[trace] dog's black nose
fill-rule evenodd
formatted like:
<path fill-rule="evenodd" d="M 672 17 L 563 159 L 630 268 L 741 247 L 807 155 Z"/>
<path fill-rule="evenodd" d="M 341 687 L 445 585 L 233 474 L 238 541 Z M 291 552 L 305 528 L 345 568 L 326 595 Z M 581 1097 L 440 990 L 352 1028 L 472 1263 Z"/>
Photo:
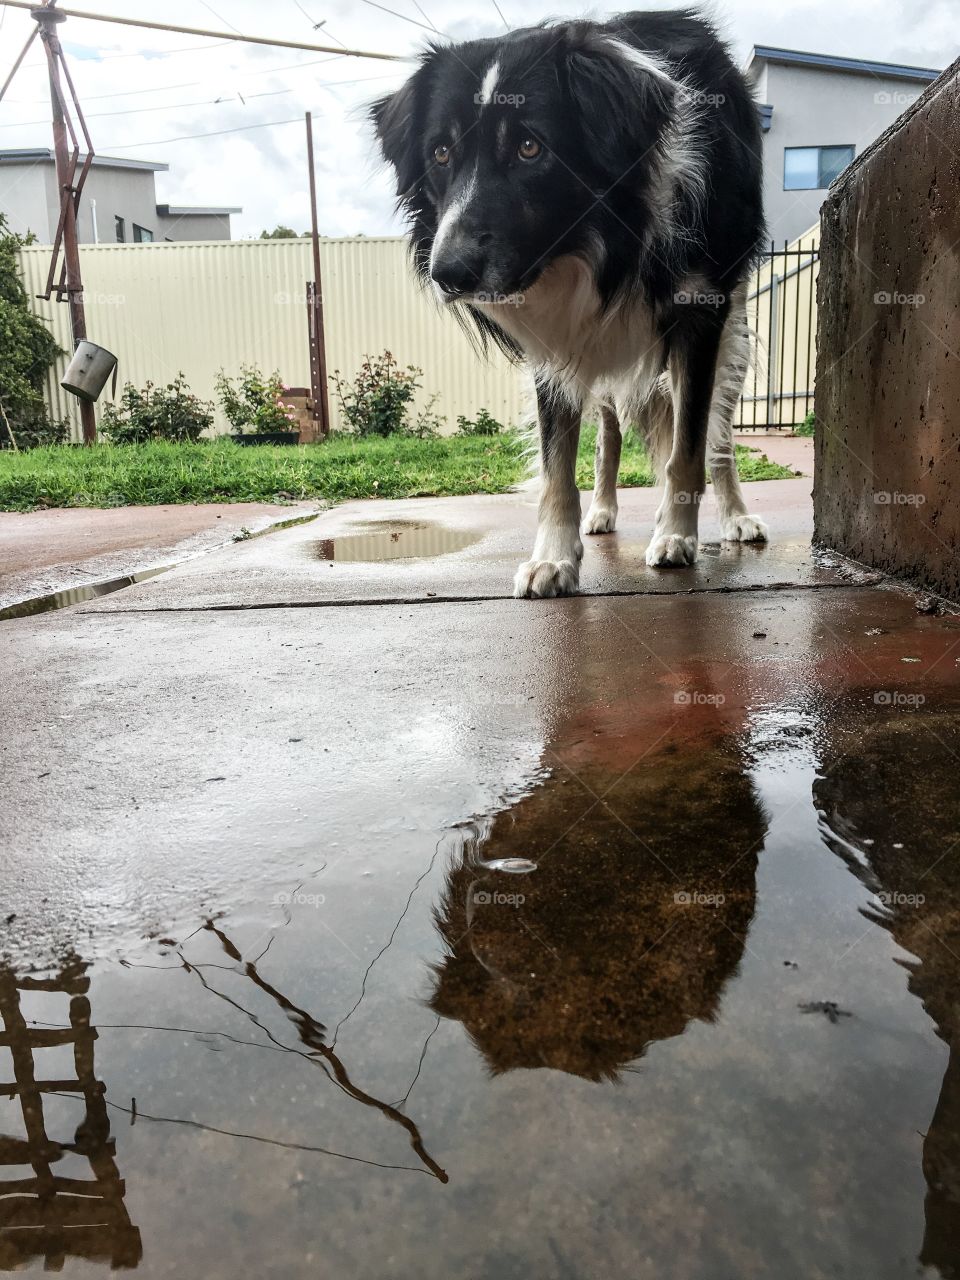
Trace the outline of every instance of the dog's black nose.
<path fill-rule="evenodd" d="M 479 288 L 486 261 L 481 250 L 477 247 L 453 244 L 433 261 L 431 268 L 431 277 L 443 293 L 451 297 L 455 297 L 475 293 Z"/>

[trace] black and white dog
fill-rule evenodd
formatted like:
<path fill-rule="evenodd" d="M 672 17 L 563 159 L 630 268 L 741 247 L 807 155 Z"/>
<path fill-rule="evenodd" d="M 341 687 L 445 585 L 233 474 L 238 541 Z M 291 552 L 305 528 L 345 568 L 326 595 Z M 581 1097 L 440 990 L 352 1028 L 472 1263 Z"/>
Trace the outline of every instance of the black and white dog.
<path fill-rule="evenodd" d="M 587 404 L 599 407 L 595 494 L 582 531 L 603 534 L 615 528 L 622 421 L 644 430 L 664 492 L 645 559 L 650 566 L 690 565 L 698 554 L 698 513 L 709 463 L 725 541 L 764 541 L 764 522 L 747 512 L 736 473 L 731 422 L 750 359 L 745 288 L 763 237 L 760 124 L 748 87 L 712 27 L 694 11 L 627 13 L 604 23 L 572 21 L 519 30 L 498 38 L 429 47 L 404 87 L 371 108 L 383 154 L 396 171 L 399 207 L 409 216 L 415 269 L 461 319 L 535 369 L 542 485 L 536 546 L 515 577 L 516 596 L 548 597 L 576 591 L 583 548 L 575 464 L 582 411 Z"/>

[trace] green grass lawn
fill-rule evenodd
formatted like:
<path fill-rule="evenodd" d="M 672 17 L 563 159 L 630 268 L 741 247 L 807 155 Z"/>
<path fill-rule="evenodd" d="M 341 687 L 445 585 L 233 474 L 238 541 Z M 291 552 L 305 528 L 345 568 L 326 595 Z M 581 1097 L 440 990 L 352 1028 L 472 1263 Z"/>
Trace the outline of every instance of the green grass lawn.
<path fill-rule="evenodd" d="M 505 492 L 526 477 L 524 444 L 517 435 L 458 437 L 429 440 L 405 438 L 359 440 L 341 435 L 323 444 L 296 448 L 271 446 L 240 447 L 228 438 L 194 444 L 152 443 L 138 446 L 52 447 L 19 453 L 0 451 L 0 510 L 21 511 L 51 507 L 105 507 L 239 501 L 284 502 L 308 499 L 395 498 Z M 631 432 L 624 443 L 620 477 L 621 486 L 649 486 L 654 482 L 644 450 Z M 774 479 L 791 476 L 791 470 L 771 463 L 763 455 L 738 447 L 738 464 L 742 480 Z M 595 429 L 587 426 L 582 433 L 577 475 L 580 488 L 592 488 Z"/>

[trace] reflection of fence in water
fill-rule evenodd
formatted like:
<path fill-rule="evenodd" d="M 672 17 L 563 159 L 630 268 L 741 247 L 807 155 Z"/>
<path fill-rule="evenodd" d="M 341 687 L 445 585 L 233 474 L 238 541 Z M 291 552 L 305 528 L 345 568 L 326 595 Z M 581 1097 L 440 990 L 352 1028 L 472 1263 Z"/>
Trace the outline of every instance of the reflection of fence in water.
<path fill-rule="evenodd" d="M 435 525 L 397 527 L 372 534 L 346 534 L 340 538 L 320 540 L 316 545 L 318 558 L 338 562 L 379 562 L 396 559 L 437 557 L 463 548 L 478 540 L 478 535 L 471 531 L 445 529 Z"/>
<path fill-rule="evenodd" d="M 110 1263 L 113 1268 L 136 1267 L 143 1255 L 139 1230 L 131 1224 L 124 1202 L 125 1185 L 117 1170 L 103 1083 L 96 1078 L 94 1067 L 95 1028 L 90 1025 L 89 980 L 76 968 L 49 979 L 16 977 L 0 969 L 0 1047 L 8 1048 L 13 1068 L 13 1081 L 0 1081 L 0 1095 L 19 1107 L 25 1138 L 0 1135 L 0 1270 L 18 1269 L 34 1258 L 44 1258 L 45 1269 L 60 1269 L 67 1257 Z M 56 1141 L 47 1134 L 44 1112 L 44 1095 L 77 1094 L 86 1105 L 72 1142 Z M 21 993 L 50 992 L 69 997 L 69 1026 L 45 1028 L 28 1025 L 21 1009 Z M 43 1049 L 73 1047 L 73 1074 L 59 1080 L 43 1075 Z M 93 1174 L 93 1179 L 57 1175 L 52 1167 L 70 1153 L 84 1158 Z M 32 1166 L 33 1176 L 10 1179 L 3 1177 L 2 1167 Z"/>

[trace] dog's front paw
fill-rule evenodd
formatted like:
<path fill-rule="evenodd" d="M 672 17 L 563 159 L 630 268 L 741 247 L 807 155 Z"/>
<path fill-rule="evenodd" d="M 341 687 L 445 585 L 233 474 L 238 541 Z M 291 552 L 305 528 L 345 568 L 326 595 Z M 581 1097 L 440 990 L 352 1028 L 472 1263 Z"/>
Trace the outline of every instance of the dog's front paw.
<path fill-rule="evenodd" d="M 698 539 L 696 535 L 663 534 L 654 536 L 645 553 L 646 564 L 651 567 L 688 566 L 695 564 L 698 552 Z"/>
<path fill-rule="evenodd" d="M 520 565 L 514 580 L 514 597 L 519 598 L 550 598 L 573 594 L 577 591 L 579 579 L 579 565 L 569 560 L 556 562 L 543 560 L 531 560 Z"/>
<path fill-rule="evenodd" d="M 766 542 L 769 538 L 768 528 L 764 521 L 756 515 L 745 514 L 729 517 L 723 521 L 721 529 L 723 540 L 733 542 Z"/>
<path fill-rule="evenodd" d="M 583 522 L 582 530 L 584 534 L 606 534 L 616 530 L 617 508 L 592 504 Z"/>

